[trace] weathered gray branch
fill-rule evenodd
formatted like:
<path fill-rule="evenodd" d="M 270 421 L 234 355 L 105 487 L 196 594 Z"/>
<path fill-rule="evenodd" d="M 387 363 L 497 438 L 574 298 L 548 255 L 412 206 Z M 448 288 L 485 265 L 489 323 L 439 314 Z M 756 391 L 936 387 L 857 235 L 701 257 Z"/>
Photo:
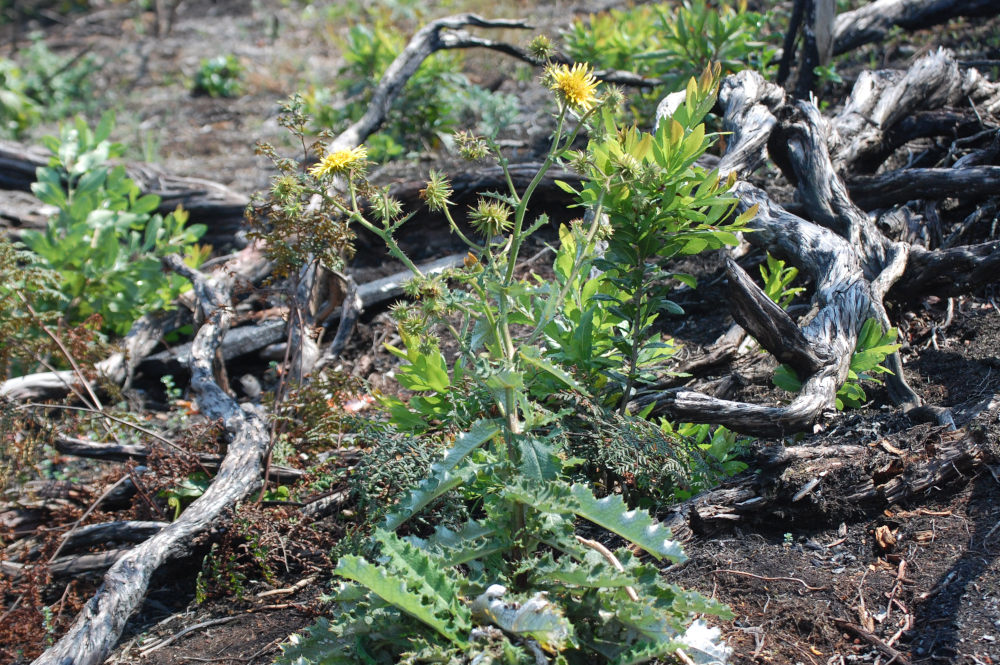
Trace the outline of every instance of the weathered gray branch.
<path fill-rule="evenodd" d="M 217 476 L 202 496 L 195 500 L 177 520 L 151 538 L 120 557 L 105 575 L 103 584 L 81 612 L 65 635 L 34 661 L 35 665 L 96 665 L 104 660 L 116 643 L 127 620 L 143 600 L 152 573 L 176 552 L 189 544 L 193 536 L 209 527 L 223 511 L 259 487 L 263 459 L 269 440 L 267 428 L 261 417 L 252 410 L 244 410 L 214 381 L 212 365 L 216 350 L 233 317 L 229 296 L 229 285 L 225 279 L 211 282 L 185 265 L 180 257 L 168 257 L 170 267 L 191 279 L 205 315 L 204 322 L 196 337 L 191 360 L 192 386 L 196 392 L 200 409 L 208 418 L 222 420 L 230 439 L 228 451 Z"/>
<path fill-rule="evenodd" d="M 910 31 L 938 25 L 958 16 L 993 16 L 1000 13 L 1000 6 L 993 0 L 875 0 L 855 10 L 838 15 L 834 25 L 834 55 L 839 55 L 865 44 L 881 41 L 895 25 Z"/>

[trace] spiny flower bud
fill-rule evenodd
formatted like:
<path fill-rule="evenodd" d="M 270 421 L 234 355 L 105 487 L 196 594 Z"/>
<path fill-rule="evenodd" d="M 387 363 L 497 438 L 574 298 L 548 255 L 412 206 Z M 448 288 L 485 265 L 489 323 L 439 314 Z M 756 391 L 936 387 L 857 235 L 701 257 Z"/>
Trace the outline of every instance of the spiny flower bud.
<path fill-rule="evenodd" d="M 510 220 L 511 208 L 502 202 L 484 198 L 480 198 L 475 208 L 470 208 L 469 219 L 470 224 L 479 232 L 488 238 L 498 235 L 510 228 L 512 224 Z"/>
<path fill-rule="evenodd" d="M 461 156 L 468 161 L 476 161 L 482 159 L 488 155 L 489 150 L 487 145 L 484 140 L 468 131 L 460 131 L 455 133 L 455 140 Z"/>
<path fill-rule="evenodd" d="M 429 209 L 433 212 L 441 211 L 451 204 L 450 197 L 453 192 L 447 179 L 442 173 L 432 169 L 429 175 L 429 179 L 425 188 L 420 190 L 419 195 L 421 199 L 425 201 Z"/>

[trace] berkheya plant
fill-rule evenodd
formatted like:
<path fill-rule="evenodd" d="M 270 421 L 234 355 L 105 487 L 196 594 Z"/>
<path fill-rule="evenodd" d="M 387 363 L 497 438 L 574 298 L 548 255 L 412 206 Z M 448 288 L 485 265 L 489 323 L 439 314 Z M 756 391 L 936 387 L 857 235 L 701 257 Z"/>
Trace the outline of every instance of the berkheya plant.
<path fill-rule="evenodd" d="M 76 325 L 96 313 L 101 317 L 104 332 L 123 335 L 142 314 L 166 307 L 189 286 L 181 276 L 164 273 L 159 258 L 172 253 L 182 253 L 190 264 L 197 265 L 207 257 L 208 249 L 195 244 L 206 228 L 202 225 L 184 226 L 189 215 L 180 207 L 165 216 L 155 213 L 161 199 L 155 195 L 143 195 L 121 165 L 111 166 L 108 161 L 122 153 L 122 146 L 109 140 L 115 117 L 108 112 L 93 131 L 79 117 L 73 125 L 62 126 L 60 137 L 46 136 L 42 143 L 53 152 L 48 165 L 37 169 L 32 191 L 39 200 L 56 208 L 43 231 L 26 230 L 22 235 L 23 242 L 34 254 L 32 264 L 59 274 L 58 288 L 65 300 L 59 305 L 65 325 Z"/>
<path fill-rule="evenodd" d="M 541 385 L 588 392 L 587 373 L 566 365 L 560 336 L 549 334 L 571 301 L 587 312 L 602 286 L 587 286 L 595 240 L 609 232 L 608 218 L 624 204 L 626 181 L 653 183 L 655 171 L 687 165 L 707 146 L 699 117 L 710 107 L 716 79 L 710 73 L 688 88 L 688 100 L 663 132 L 643 136 L 591 121 L 620 95 L 597 96 L 597 83 L 586 66 L 548 66 L 545 78 L 559 100 L 553 143 L 538 173 L 522 192 L 509 176 L 506 192 L 482 198 L 469 214 L 477 238 L 468 237 L 453 220 L 448 181 L 435 174 L 422 194 L 430 209 L 440 212 L 471 251 L 464 267 L 437 277 L 424 276 L 392 237 L 407 218 L 398 202 L 364 182 L 365 152 L 360 148 L 331 152 L 311 171 L 318 176 L 341 179 L 344 196 L 331 187 L 322 195 L 348 219 L 384 240 L 390 253 L 415 272 L 410 291 L 418 303 L 396 310 L 404 349 L 389 349 L 407 361 L 398 372 L 401 385 L 420 394 L 408 403 L 393 402 L 392 419 L 398 426 L 419 431 L 452 431 L 455 441 L 425 479 L 403 498 L 375 532 L 379 555 L 373 559 L 351 554 L 340 558 L 335 573 L 344 580 L 332 595 L 335 613 L 286 645 L 283 662 L 300 664 L 373 662 L 634 663 L 677 655 L 705 664 L 726 661 L 727 649 L 697 615 L 728 615 L 725 606 L 665 582 L 656 566 L 640 560 L 640 550 L 657 560 L 684 561 L 684 552 L 668 531 L 643 510 L 630 510 L 618 494 L 597 498 L 589 484 L 568 482 L 567 473 L 582 460 L 568 458 L 560 418 Z M 589 215 L 562 235 L 573 251 L 557 257 L 562 278 L 551 283 L 517 277 L 519 249 L 547 219 L 528 220 L 528 202 L 549 168 L 561 160 L 583 127 L 603 133 L 578 160 L 593 178 L 580 194 Z M 689 205 L 728 210 L 716 177 L 702 177 L 696 186 L 661 191 L 665 207 L 675 211 Z M 452 489 L 460 492 L 474 509 L 467 522 L 420 529 L 413 518 Z M 614 315 L 632 340 L 649 333 L 650 311 L 638 316 L 640 330 L 629 327 L 638 318 L 623 307 L 633 294 L 618 296 Z M 618 536 L 627 545 L 614 550 L 576 534 L 579 517 Z M 480 158 L 492 152 L 506 174 L 508 164 L 495 146 L 466 135 L 458 140 L 466 157 Z M 432 331 L 447 330 L 458 343 L 459 353 L 451 368 Z M 681 253 L 713 229 L 695 224 L 671 254 Z M 632 367 L 639 366 L 632 347 L 615 346 L 615 332 L 605 351 L 629 356 Z M 617 274 L 605 270 L 606 292 L 618 295 Z M 630 169 L 611 169 L 611 153 Z M 371 202 L 371 219 L 359 203 L 363 195 Z M 721 231 L 703 246 L 727 240 Z M 705 210 L 685 214 L 707 220 Z"/>

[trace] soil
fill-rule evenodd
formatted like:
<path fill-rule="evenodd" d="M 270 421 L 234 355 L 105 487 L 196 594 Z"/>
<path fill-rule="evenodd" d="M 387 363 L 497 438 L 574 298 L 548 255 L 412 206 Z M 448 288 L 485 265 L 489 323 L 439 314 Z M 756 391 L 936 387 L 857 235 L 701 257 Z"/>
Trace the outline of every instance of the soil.
<path fill-rule="evenodd" d="M 816 508 L 810 521 L 786 519 L 776 514 L 686 543 L 689 562 L 666 570 L 670 580 L 727 602 L 735 616 L 719 624 L 738 664 L 953 663 L 978 665 L 1000 662 L 1000 462 L 995 458 L 967 478 L 882 510 L 846 502 L 837 483 L 822 484 L 807 498 Z M 182 3 L 170 34 L 154 37 L 152 13 L 138 11 L 135 3 L 110 3 L 36 25 L 53 51 L 69 55 L 88 50 L 102 57 L 104 66 L 96 83 L 103 106 L 119 111 L 115 138 L 131 146 L 146 146 L 170 173 L 213 179 L 245 193 L 267 188 L 271 170 L 252 150 L 255 139 L 288 145 L 277 123 L 278 102 L 307 84 L 328 85 L 342 62 L 335 43 L 338 27 L 324 24 L 320 6 L 273 0 L 220 0 Z M 269 580 L 247 579 L 240 598 L 230 594 L 195 603 L 195 583 L 208 542 L 199 544 L 194 555 L 155 575 L 144 607 L 131 620 L 111 663 L 271 663 L 282 641 L 321 617 L 331 563 L 316 539 L 311 550 Z M 994 286 L 951 302 L 927 298 L 898 317 L 908 381 L 929 403 L 954 409 L 960 425 L 996 444 L 1000 430 L 1000 311 Z M 867 447 L 865 467 L 876 468 L 903 454 L 918 455 L 946 431 L 913 422 L 887 405 L 886 396 L 876 389 L 867 408 L 840 415 L 823 430 L 796 443 L 858 443 Z M 384 330 L 377 312 L 369 312 L 342 363 L 377 388 L 391 390 L 393 359 L 374 342 Z M 201 59 L 233 52 L 248 70 L 247 92 L 235 100 L 191 96 L 188 88 Z M 730 322 L 713 297 L 683 303 L 694 318 L 672 331 L 691 348 L 709 344 Z M 530 149 L 545 113 L 534 85 L 506 77 L 500 87 L 522 95 L 529 109 L 505 136 L 516 145 Z M 554 32 L 593 3 L 552 2 L 543 8 L 512 0 L 489 14 L 530 15 L 535 23 Z M 906 65 L 903 57 L 933 40 L 933 33 L 916 35 L 913 48 L 869 48 L 857 60 L 886 57 L 886 64 Z M 407 178 L 442 159 L 429 153 L 382 172 L 383 182 Z M 495 76 L 496 60 L 480 54 L 468 58 L 474 80 Z M 450 247 L 443 232 L 428 228 L 412 241 L 427 248 Z M 359 256 L 357 277 L 360 282 L 393 267 Z M 718 260 L 697 266 L 706 285 L 718 278 Z M 957 21 L 940 38 L 961 43 L 966 25 Z M 314 527 L 333 537 L 343 535 L 338 525 L 322 522 Z M 756 399 L 775 394 L 769 387 L 748 385 Z M 94 583 L 81 580 L 76 591 L 84 598 Z M 977 44 L 969 44 L 962 57 L 976 53 Z M 37 645 L 23 645 L 25 653 L 37 653 Z"/>

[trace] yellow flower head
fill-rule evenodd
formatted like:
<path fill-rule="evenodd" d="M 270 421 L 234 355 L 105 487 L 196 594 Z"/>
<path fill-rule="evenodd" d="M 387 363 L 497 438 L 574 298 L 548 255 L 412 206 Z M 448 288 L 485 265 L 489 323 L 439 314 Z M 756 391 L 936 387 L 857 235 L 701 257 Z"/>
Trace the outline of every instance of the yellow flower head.
<path fill-rule="evenodd" d="M 339 174 L 361 165 L 365 160 L 367 156 L 367 149 L 363 146 L 358 146 L 353 148 L 334 151 L 328 154 L 308 171 L 310 174 L 318 178 L 331 174 Z"/>
<path fill-rule="evenodd" d="M 564 65 L 555 65 L 549 66 L 546 73 L 550 82 L 549 87 L 560 95 L 567 104 L 576 109 L 585 112 L 589 111 L 597 102 L 596 90 L 598 83 L 588 65 L 581 63 L 576 63 L 571 67 Z"/>

